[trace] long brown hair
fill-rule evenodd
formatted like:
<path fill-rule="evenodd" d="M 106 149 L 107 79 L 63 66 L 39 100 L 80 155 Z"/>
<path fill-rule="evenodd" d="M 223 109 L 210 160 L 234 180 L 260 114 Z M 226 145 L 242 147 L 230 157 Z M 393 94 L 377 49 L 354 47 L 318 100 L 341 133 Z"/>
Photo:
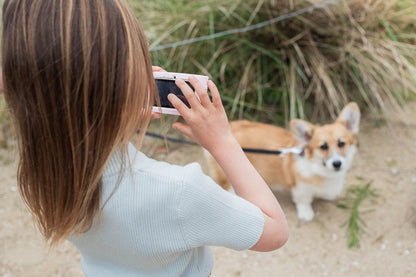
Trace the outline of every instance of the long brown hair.
<path fill-rule="evenodd" d="M 154 98 L 155 87 L 152 75 L 151 63 L 144 35 L 135 17 L 121 0 L 5 0 L 3 11 L 2 61 L 5 97 L 14 118 L 19 147 L 18 186 L 23 199 L 32 212 L 42 234 L 53 244 L 71 235 L 87 231 L 100 208 L 102 176 L 105 165 L 116 149 L 122 149 L 122 153 L 126 152 L 126 145 L 138 129 L 145 130 L 150 119 L 151 110 L 149 104 Z"/>

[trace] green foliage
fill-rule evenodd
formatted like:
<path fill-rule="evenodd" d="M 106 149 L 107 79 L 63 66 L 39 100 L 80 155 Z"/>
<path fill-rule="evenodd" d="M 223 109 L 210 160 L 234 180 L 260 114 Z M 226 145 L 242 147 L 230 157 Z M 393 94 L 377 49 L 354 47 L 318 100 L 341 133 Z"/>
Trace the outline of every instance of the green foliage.
<path fill-rule="evenodd" d="M 350 215 L 348 220 L 345 224 L 347 227 L 347 238 L 348 242 L 347 244 L 349 248 L 359 248 L 360 244 L 359 240 L 362 233 L 364 233 L 367 226 L 364 219 L 360 216 L 364 213 L 368 213 L 370 211 L 363 211 L 360 209 L 363 202 L 367 199 L 374 202 L 375 198 L 377 198 L 378 194 L 375 189 L 371 187 L 371 182 L 360 186 L 358 185 L 347 188 L 346 196 L 339 200 L 337 207 L 350 211 Z"/>
<path fill-rule="evenodd" d="M 152 52 L 153 63 L 162 66 L 168 70 L 209 75 L 220 89 L 226 109 L 231 119 L 244 118 L 282 124 L 295 117 L 306 117 L 313 120 L 328 120 L 336 116 L 345 103 L 356 100 L 361 106 L 386 114 L 399 111 L 402 103 L 416 94 L 416 37 L 415 33 L 416 3 L 412 0 L 350 0 L 305 14 L 252 31 L 223 37 L 178 47 Z M 128 0 L 146 32 L 151 47 L 212 34 L 227 30 L 244 27 L 271 19 L 324 1 L 288 0 L 279 1 L 249 0 L 226 1 L 222 0 L 189 1 L 181 0 L 162 0 L 148 1 Z"/>

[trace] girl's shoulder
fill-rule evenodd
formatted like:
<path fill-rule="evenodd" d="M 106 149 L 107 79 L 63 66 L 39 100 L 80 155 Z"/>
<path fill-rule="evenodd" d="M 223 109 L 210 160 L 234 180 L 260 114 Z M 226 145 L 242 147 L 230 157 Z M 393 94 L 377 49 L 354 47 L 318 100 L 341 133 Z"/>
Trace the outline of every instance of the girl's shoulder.
<path fill-rule="evenodd" d="M 128 151 L 124 165 L 124 173 L 135 175 L 146 175 L 150 177 L 159 178 L 172 182 L 177 183 L 189 182 L 193 180 L 206 177 L 201 167 L 198 163 L 192 163 L 182 166 L 173 164 L 163 161 L 159 161 L 146 156 L 145 154 L 137 150 L 135 146 L 129 143 Z M 104 172 L 104 177 L 117 176 L 120 174 L 121 164 L 119 157 L 115 154 L 108 163 Z"/>

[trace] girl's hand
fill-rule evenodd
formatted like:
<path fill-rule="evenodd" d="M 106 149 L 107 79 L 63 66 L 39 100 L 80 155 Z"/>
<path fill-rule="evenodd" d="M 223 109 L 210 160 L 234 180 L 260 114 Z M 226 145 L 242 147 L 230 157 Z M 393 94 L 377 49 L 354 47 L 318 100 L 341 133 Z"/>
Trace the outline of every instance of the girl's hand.
<path fill-rule="evenodd" d="M 212 98 L 212 102 L 206 90 L 196 78 L 190 76 L 189 81 L 195 89 L 195 94 L 188 84 L 183 80 L 175 80 L 176 84 L 181 90 L 192 108 L 189 108 L 177 97 L 173 94 L 168 95 L 169 100 L 182 116 L 188 125 L 177 122 L 173 124 L 173 128 L 178 130 L 206 149 L 210 152 L 217 150 L 220 146 L 230 142 L 234 142 L 235 140 L 231 133 L 228 121 L 218 90 L 215 85 L 210 79 L 208 82 L 208 87 L 211 92 Z"/>
<path fill-rule="evenodd" d="M 151 116 L 151 120 L 155 119 L 159 119 L 161 116 L 161 114 L 156 112 L 152 112 Z"/>
<path fill-rule="evenodd" d="M 155 72 L 165 72 L 167 71 L 162 68 L 158 66 L 152 66 L 152 71 Z"/>

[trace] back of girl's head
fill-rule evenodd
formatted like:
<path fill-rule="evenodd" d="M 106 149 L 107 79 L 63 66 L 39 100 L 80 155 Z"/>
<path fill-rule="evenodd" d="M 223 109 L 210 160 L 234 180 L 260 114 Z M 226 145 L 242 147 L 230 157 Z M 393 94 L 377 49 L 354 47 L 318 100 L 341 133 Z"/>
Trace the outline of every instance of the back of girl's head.
<path fill-rule="evenodd" d="M 150 119 L 150 102 L 153 98 L 154 86 L 150 59 L 145 38 L 135 18 L 120 0 L 5 0 L 3 9 L 2 61 L 5 97 L 13 116 L 18 137 L 20 158 L 18 173 L 18 183 L 21 195 L 33 214 L 43 235 L 53 243 L 73 234 L 84 232 L 91 226 L 94 216 L 99 212 L 101 192 L 101 176 L 106 163 L 117 148 L 126 149 L 126 145 L 138 128 L 145 129 Z"/>

